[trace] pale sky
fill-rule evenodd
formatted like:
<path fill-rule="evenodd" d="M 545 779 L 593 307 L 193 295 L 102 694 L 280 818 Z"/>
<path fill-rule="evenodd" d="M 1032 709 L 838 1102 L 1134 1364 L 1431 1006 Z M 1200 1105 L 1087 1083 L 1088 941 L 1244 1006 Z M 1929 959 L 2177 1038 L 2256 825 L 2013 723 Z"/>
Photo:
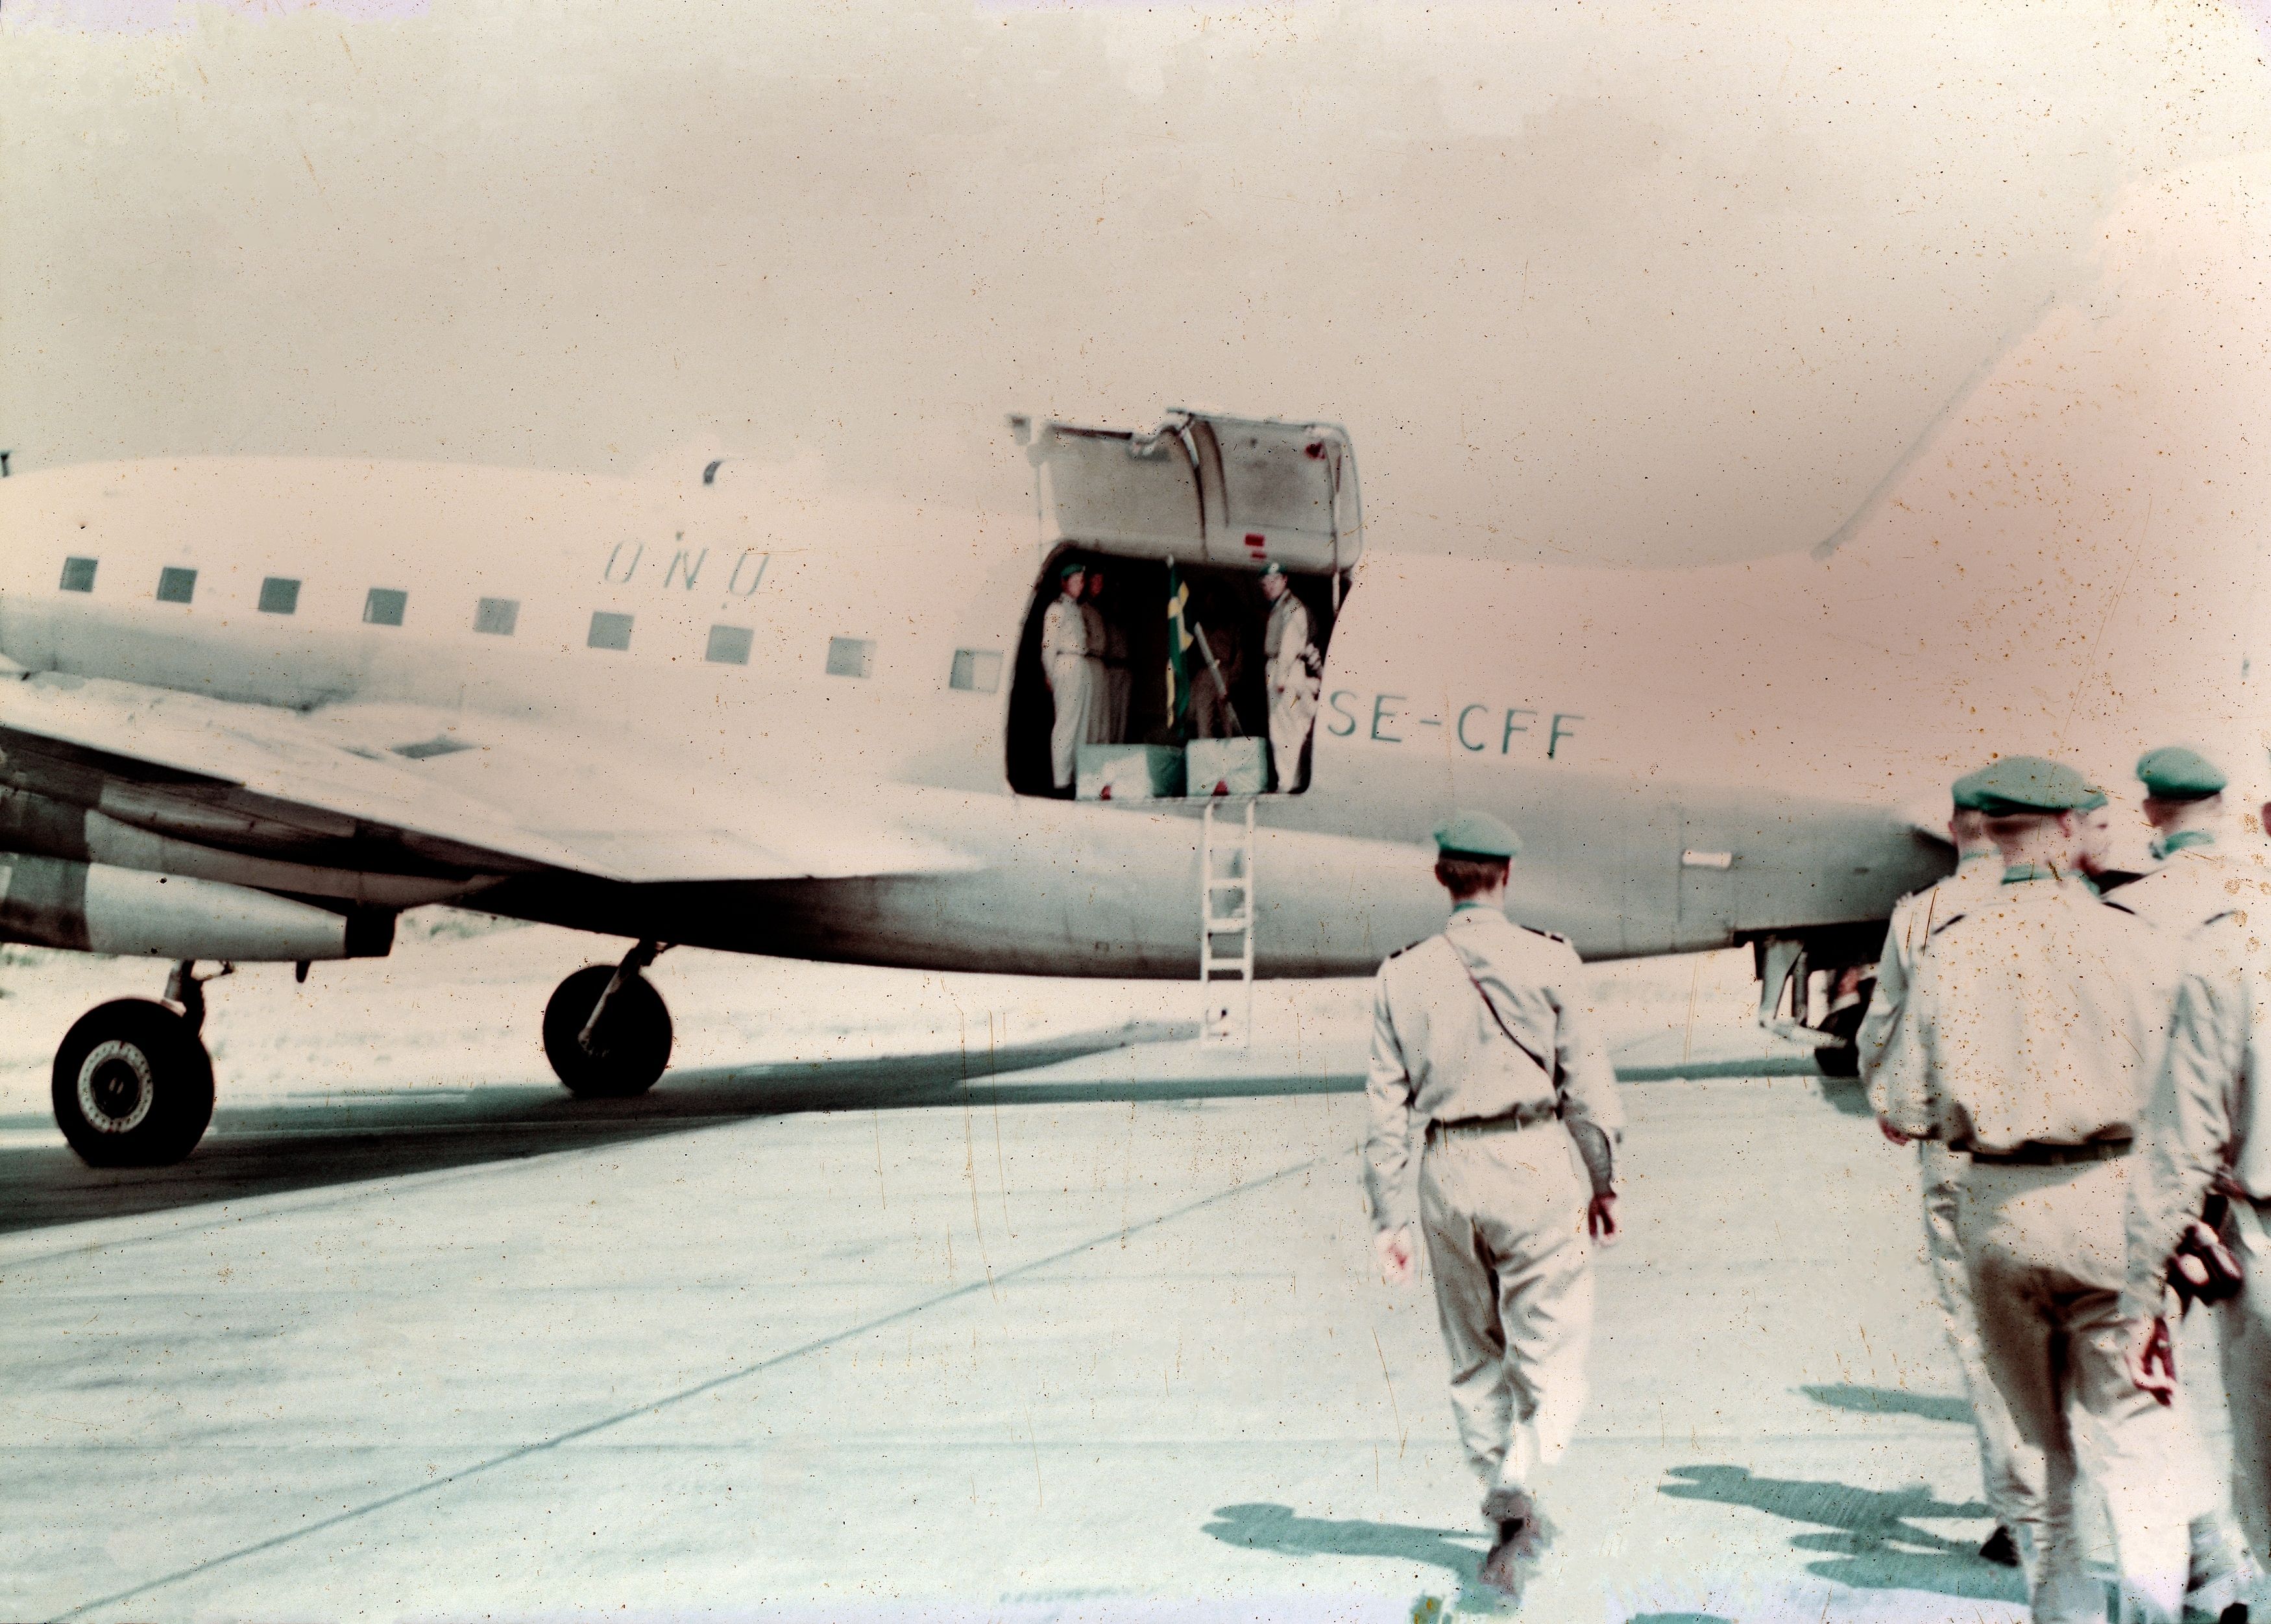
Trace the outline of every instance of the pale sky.
<path fill-rule="evenodd" d="M 2187 4 L 1726 4 L 857 7 L 724 0 L 363 0 L 314 7 L 114 0 L 11 0 L 0 13 L 0 437 L 23 468 L 117 457 L 238 451 L 631 468 L 726 450 L 803 462 L 834 483 L 959 503 L 1003 498 L 1002 414 L 1016 409 L 1136 428 L 1177 403 L 1344 421 L 1354 439 L 1376 544 L 1518 560 L 1686 562 L 1808 547 L 1835 530 L 1979 368 L 2055 297 L 2091 284 L 2098 221 L 2140 178 L 2271 144 L 2270 36 L 2235 8 Z"/>

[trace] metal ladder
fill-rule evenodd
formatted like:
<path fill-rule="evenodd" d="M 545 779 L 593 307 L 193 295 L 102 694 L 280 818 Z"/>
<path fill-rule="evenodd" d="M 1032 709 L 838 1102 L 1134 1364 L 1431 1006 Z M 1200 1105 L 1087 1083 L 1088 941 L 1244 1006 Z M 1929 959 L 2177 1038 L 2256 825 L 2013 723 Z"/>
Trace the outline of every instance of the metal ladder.
<path fill-rule="evenodd" d="M 1235 822 L 1217 820 L 1218 801 L 1209 800 L 1203 813 L 1201 979 L 1210 989 L 1221 985 L 1217 977 L 1234 977 L 1242 989 L 1226 999 L 1210 990 L 1201 1034 L 1202 1043 L 1246 1047 L 1251 1042 L 1255 917 L 1253 865 L 1255 813 L 1254 798 L 1242 796 L 1242 816 Z M 1217 942 L 1234 937 L 1239 947 L 1233 954 L 1218 951 Z"/>

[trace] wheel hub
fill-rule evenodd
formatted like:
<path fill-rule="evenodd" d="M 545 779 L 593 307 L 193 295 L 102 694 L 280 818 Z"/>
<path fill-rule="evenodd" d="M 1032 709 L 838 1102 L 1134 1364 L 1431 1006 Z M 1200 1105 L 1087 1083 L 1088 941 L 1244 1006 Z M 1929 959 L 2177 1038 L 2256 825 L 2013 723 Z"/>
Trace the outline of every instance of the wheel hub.
<path fill-rule="evenodd" d="M 76 1092 L 81 1113 L 89 1126 L 105 1134 L 124 1134 L 140 1126 L 152 1110 L 155 1096 L 153 1071 L 147 1055 L 136 1045 L 114 1039 L 95 1047 L 79 1066 Z"/>

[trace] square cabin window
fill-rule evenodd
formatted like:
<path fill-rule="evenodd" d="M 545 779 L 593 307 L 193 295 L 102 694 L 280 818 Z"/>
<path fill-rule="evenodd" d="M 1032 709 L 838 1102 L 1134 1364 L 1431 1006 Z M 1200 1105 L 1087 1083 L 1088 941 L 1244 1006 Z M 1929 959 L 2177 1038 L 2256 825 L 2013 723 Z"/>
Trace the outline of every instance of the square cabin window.
<path fill-rule="evenodd" d="M 957 650 L 953 657 L 950 676 L 950 687 L 956 689 L 990 694 L 998 690 L 1002 658 L 999 652 L 988 651 Z"/>
<path fill-rule="evenodd" d="M 398 627 L 403 624 L 406 604 L 406 592 L 395 589 L 372 588 L 368 591 L 363 617 L 364 623 Z"/>
<path fill-rule="evenodd" d="M 161 570 L 155 595 L 158 601 L 187 605 L 192 601 L 197 573 L 194 568 L 164 567 Z"/>
<path fill-rule="evenodd" d="M 705 658 L 708 662 L 748 665 L 753 644 L 753 631 L 749 629 L 720 624 L 712 626 L 710 629 Z"/>
<path fill-rule="evenodd" d="M 592 614 L 587 637 L 587 647 L 627 652 L 629 644 L 634 617 L 627 614 L 601 611 Z"/>
<path fill-rule="evenodd" d="M 287 615 L 294 615 L 301 585 L 298 579 L 270 577 L 263 580 L 257 606 L 260 613 Z"/>
<path fill-rule="evenodd" d="M 77 592 L 91 592 L 93 586 L 98 562 L 93 558 L 73 556 L 64 560 L 58 590 Z"/>
<path fill-rule="evenodd" d="M 830 639 L 826 665 L 827 674 L 866 679 L 870 674 L 874 645 L 872 639 L 837 637 Z"/>
<path fill-rule="evenodd" d="M 510 637 L 516 632 L 518 600 L 484 596 L 478 600 L 473 629 L 476 633 Z"/>

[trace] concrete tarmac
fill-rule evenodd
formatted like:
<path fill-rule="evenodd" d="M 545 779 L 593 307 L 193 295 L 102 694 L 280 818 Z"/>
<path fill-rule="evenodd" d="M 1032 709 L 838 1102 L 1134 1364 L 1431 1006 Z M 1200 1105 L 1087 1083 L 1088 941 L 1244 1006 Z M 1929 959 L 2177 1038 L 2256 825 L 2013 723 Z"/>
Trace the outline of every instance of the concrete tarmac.
<path fill-rule="evenodd" d="M 391 1073 L 376 1099 L 253 1100 L 189 1163 L 123 1194 L 17 1128 L 0 1164 L 13 1233 L 0 1237 L 0 1617 L 113 1620 L 595 1617 L 1405 1620 L 1492 1610 L 1471 1582 L 1485 1545 L 1448 1408 L 1432 1297 L 1377 1281 L 1354 1162 L 1365 1031 L 1359 988 L 1266 997 L 1255 1047 L 1241 1054 L 1159 1037 L 1169 1003 L 1082 1006 L 1089 1028 L 1039 1034 L 975 1066 L 909 1028 L 905 1055 L 787 1078 L 783 1060 L 666 1076 L 649 1102 L 614 1120 L 538 1089 L 539 1071 L 417 1097 Z M 1848 1091 L 1803 1069 L 1741 1024 L 1739 973 L 1646 970 L 1619 1017 L 1631 1115 L 1627 1241 L 1603 1255 L 1591 1408 L 1546 1501 L 1564 1536 L 1517 1616 L 1582 1620 L 2012 1620 L 2024 1616 L 2016 1577 L 1970 1554 L 1988 1530 L 1965 1404 L 1920 1258 L 1913 1158 L 1885 1147 Z"/>

